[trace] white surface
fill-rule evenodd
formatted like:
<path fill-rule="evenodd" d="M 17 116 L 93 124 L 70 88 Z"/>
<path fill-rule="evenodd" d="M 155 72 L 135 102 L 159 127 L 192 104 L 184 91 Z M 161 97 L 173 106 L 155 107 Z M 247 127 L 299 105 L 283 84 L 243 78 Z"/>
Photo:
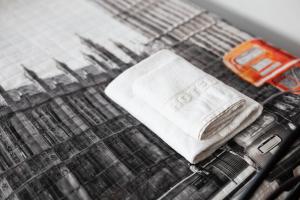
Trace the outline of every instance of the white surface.
<path fill-rule="evenodd" d="M 145 37 L 117 21 L 111 16 L 99 7 L 88 1 L 84 0 L 32 0 L 28 1 L 16 0 L 0 0 L 0 84 L 6 89 L 12 89 L 31 82 L 24 77 L 23 65 L 35 71 L 43 78 L 52 76 L 61 73 L 56 67 L 56 65 L 52 58 L 54 58 L 66 63 L 73 69 L 77 69 L 88 64 L 87 60 L 82 56 L 82 52 L 91 53 L 81 44 L 77 34 L 87 38 L 91 38 L 96 42 L 111 50 L 126 61 L 130 61 L 121 52 L 117 53 L 116 48 L 109 40 L 118 41 L 135 50 L 141 49 L 137 44 L 147 41 Z"/>
<path fill-rule="evenodd" d="M 261 37 L 279 47 L 283 48 L 292 53 L 300 57 L 300 2 L 299 0 L 228 0 L 191 0 L 206 9 L 216 13 L 238 27 L 259 37 Z"/>

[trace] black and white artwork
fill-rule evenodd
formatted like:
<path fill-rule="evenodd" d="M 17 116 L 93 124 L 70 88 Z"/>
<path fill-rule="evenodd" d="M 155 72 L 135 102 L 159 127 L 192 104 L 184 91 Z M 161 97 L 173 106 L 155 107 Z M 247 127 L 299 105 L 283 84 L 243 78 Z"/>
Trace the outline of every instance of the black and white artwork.
<path fill-rule="evenodd" d="M 169 49 L 180 55 L 201 69 L 259 102 L 263 102 L 278 91 L 271 86 L 267 85 L 257 88 L 243 81 L 223 65 L 222 56 L 230 49 L 253 36 L 231 25 L 212 13 L 188 2 L 179 0 L 0 0 L 0 199 L 17 200 L 84 200 L 125 199 L 129 200 L 168 199 L 230 199 L 238 196 L 249 180 L 265 163 L 274 153 L 287 134 L 300 124 L 300 96 L 286 93 L 265 103 L 263 114 L 259 119 L 208 158 L 196 165 L 191 165 L 145 126 L 105 96 L 104 89 L 108 83 L 122 72 L 160 49 Z M 300 163 L 300 146 L 296 143 L 285 158 L 280 161 L 258 192 L 256 199 L 262 199 L 287 179 L 294 176 L 293 171 Z"/>

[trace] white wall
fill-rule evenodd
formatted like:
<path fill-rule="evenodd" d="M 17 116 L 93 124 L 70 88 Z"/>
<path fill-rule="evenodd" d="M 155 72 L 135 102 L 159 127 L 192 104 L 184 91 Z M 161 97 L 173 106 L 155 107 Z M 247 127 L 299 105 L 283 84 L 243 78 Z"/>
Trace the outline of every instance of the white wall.
<path fill-rule="evenodd" d="M 300 0 L 190 0 L 206 9 L 216 13 L 238 27 L 259 37 L 261 37 L 277 46 L 287 50 L 295 55 L 300 57 Z"/>

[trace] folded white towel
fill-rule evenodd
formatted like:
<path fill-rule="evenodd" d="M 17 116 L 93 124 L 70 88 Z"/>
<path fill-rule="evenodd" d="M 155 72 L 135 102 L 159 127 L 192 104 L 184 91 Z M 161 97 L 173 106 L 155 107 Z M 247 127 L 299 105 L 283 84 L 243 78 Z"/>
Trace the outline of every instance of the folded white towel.
<path fill-rule="evenodd" d="M 221 82 L 213 77 L 198 69 L 182 58 L 171 52 L 166 50 L 162 50 L 125 71 L 113 81 L 108 86 L 105 91 L 107 95 L 138 119 L 161 138 L 175 150 L 184 157 L 191 163 L 196 163 L 207 157 L 218 148 L 255 120 L 262 113 L 262 106 L 253 100 Z"/>

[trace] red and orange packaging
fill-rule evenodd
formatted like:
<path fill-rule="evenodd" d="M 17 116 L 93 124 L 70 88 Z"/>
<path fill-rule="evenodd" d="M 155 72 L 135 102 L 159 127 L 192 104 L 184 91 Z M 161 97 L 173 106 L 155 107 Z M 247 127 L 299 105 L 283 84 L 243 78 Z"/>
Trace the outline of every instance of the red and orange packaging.
<path fill-rule="evenodd" d="M 225 65 L 242 78 L 257 87 L 261 86 L 266 83 L 270 84 L 282 91 L 288 91 L 296 94 L 300 94 L 300 59 L 292 55 L 285 51 L 275 47 L 264 41 L 260 39 L 252 39 L 242 43 L 234 48 L 229 52 L 224 55 L 223 60 Z"/>

